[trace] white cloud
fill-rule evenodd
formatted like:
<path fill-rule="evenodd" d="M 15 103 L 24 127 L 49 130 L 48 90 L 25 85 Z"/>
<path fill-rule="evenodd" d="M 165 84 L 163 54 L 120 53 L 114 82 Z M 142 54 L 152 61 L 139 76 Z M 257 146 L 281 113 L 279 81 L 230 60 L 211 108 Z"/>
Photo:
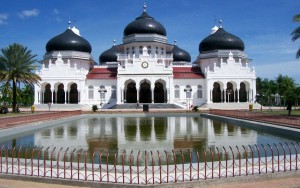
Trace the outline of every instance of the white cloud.
<path fill-rule="evenodd" d="M 19 17 L 23 19 L 31 17 L 35 17 L 39 15 L 40 11 L 37 9 L 33 9 L 31 10 L 24 10 L 20 13 L 18 13 Z"/>
<path fill-rule="evenodd" d="M 57 9 L 53 9 L 53 13 L 57 15 L 58 13 L 59 15 L 59 10 Z"/>
<path fill-rule="evenodd" d="M 3 13 L 1 14 L 0 15 L 0 25 L 4 24 L 7 19 L 8 19 L 8 15 Z"/>

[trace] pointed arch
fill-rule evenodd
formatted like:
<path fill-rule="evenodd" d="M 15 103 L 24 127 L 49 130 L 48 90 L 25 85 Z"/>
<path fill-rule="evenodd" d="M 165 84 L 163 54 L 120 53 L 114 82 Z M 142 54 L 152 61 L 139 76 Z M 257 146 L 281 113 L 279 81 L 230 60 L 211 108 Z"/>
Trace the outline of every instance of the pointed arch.
<path fill-rule="evenodd" d="M 142 103 L 151 103 L 152 101 L 151 96 L 152 98 L 151 92 L 151 88 L 150 81 L 145 79 L 145 80 L 140 83 L 139 98 L 139 102 Z"/>
<path fill-rule="evenodd" d="M 160 79 L 161 80 L 159 80 L 155 82 L 154 93 L 154 103 L 165 103 L 167 100 L 165 84 L 165 81 Z"/>
<path fill-rule="evenodd" d="M 124 83 L 126 84 L 125 87 L 126 89 L 125 90 L 126 102 L 129 103 L 136 103 L 137 101 L 137 93 L 136 84 L 133 80 L 129 80 Z"/>
<path fill-rule="evenodd" d="M 47 83 L 46 84 L 44 89 L 44 93 L 43 100 L 44 98 L 44 103 L 52 103 L 52 95 L 51 88 L 51 84 Z"/>
<path fill-rule="evenodd" d="M 214 103 L 218 103 L 222 102 L 221 99 L 222 99 L 221 95 L 222 96 L 221 88 L 221 84 L 217 82 L 214 82 L 213 87 L 212 95 L 212 99 Z"/>
<path fill-rule="evenodd" d="M 77 85 L 76 83 L 72 83 L 70 86 L 69 95 L 69 103 L 72 104 L 78 104 L 78 92 Z"/>
<path fill-rule="evenodd" d="M 56 97 L 56 103 L 60 104 L 64 104 L 65 102 L 65 97 L 64 84 L 60 83 L 58 83 L 57 86 L 56 94 L 55 99 Z"/>

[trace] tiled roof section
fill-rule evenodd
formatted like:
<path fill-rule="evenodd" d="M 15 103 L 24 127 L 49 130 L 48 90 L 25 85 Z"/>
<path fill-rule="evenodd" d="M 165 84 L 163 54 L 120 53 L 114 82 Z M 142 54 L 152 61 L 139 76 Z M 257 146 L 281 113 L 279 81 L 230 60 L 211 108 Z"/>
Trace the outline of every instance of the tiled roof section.
<path fill-rule="evenodd" d="M 204 79 L 204 76 L 200 68 L 201 67 L 173 67 L 173 73 L 174 79 Z"/>
<path fill-rule="evenodd" d="M 117 79 L 117 68 L 98 67 L 94 67 L 89 73 L 88 72 L 87 79 Z"/>

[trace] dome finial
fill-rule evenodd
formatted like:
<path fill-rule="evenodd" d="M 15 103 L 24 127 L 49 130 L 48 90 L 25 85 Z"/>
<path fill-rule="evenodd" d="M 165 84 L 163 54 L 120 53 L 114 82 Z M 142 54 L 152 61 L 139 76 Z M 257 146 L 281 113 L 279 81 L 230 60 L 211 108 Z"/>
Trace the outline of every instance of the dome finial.
<path fill-rule="evenodd" d="M 147 8 L 146 3 L 144 3 L 143 8 L 143 12 L 147 12 L 146 9 Z"/>
<path fill-rule="evenodd" d="M 71 23 L 70 19 L 69 18 L 68 25 L 68 29 L 71 29 L 71 25 L 70 27 Z"/>
<path fill-rule="evenodd" d="M 116 40 L 114 38 L 113 42 L 113 46 L 115 46 L 115 44 Z"/>
<path fill-rule="evenodd" d="M 211 30 L 211 34 L 213 34 L 219 29 L 216 25 L 217 19 L 215 17 L 214 22 L 214 26 Z"/>
<path fill-rule="evenodd" d="M 220 26 L 218 27 L 222 28 L 222 20 L 220 18 L 219 22 Z"/>
<path fill-rule="evenodd" d="M 177 44 L 177 40 L 175 38 L 174 43 L 175 47 Z"/>

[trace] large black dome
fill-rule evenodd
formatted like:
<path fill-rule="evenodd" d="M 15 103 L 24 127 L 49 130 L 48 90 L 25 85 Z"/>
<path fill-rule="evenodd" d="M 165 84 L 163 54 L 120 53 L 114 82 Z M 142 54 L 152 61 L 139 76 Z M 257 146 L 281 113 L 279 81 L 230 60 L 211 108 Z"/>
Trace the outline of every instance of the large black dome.
<path fill-rule="evenodd" d="M 112 46 L 111 48 L 103 52 L 99 57 L 99 64 L 105 64 L 107 62 L 117 62 L 117 55 L 119 52 L 117 46 Z"/>
<path fill-rule="evenodd" d="M 173 60 L 174 62 L 178 61 L 191 62 L 191 58 L 190 54 L 186 51 L 180 48 L 176 45 L 175 45 L 171 51 L 167 53 L 172 53 L 173 55 Z"/>
<path fill-rule="evenodd" d="M 227 32 L 222 28 L 219 28 L 216 32 L 205 38 L 199 45 L 199 53 L 213 50 L 218 50 L 216 49 L 223 50 L 239 50 L 244 51 L 244 44 L 242 40 L 238 37 Z"/>
<path fill-rule="evenodd" d="M 92 49 L 91 45 L 90 44 L 87 40 L 76 34 L 70 29 L 67 29 L 66 31 L 61 34 L 54 37 L 55 38 L 50 39 L 46 45 L 46 50 L 47 52 L 56 51 L 75 51 L 86 52 L 91 53 Z"/>
<path fill-rule="evenodd" d="M 123 32 L 124 36 L 127 36 L 133 34 L 157 34 L 161 35 L 166 36 L 166 31 L 163 25 L 158 22 L 152 17 L 147 14 L 146 10 L 145 9 L 141 16 L 138 17 L 133 21 L 127 25 Z"/>

